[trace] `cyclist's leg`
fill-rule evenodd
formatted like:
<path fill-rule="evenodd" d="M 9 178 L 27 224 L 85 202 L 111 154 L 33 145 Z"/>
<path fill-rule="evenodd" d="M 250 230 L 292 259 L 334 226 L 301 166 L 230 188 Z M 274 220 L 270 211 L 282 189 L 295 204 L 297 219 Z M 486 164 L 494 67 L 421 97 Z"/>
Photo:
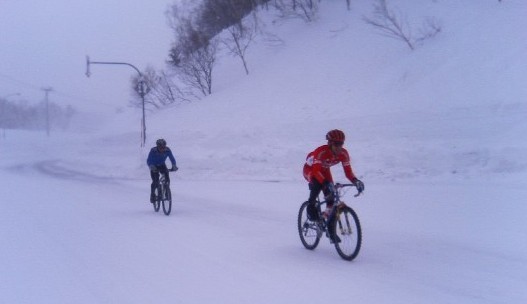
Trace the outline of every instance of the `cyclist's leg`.
<path fill-rule="evenodd" d="M 164 174 L 166 182 L 168 183 L 166 184 L 170 184 L 169 172 L 167 167 L 166 164 L 163 164 L 163 165 L 159 167 L 159 172 L 163 174 Z"/>
<path fill-rule="evenodd" d="M 333 206 L 334 200 L 334 199 L 331 192 L 327 187 L 323 187 L 322 191 L 326 200 L 326 206 L 327 208 L 331 208 Z"/>
<path fill-rule="evenodd" d="M 316 207 L 316 201 L 319 195 L 323 188 L 323 185 L 319 183 L 316 179 L 313 178 L 309 184 L 310 193 L 309 198 L 308 200 L 309 204 L 306 209 L 307 209 L 308 217 L 312 220 L 319 220 L 318 215 L 318 213 Z"/>
<path fill-rule="evenodd" d="M 154 171 L 150 171 L 150 173 L 152 181 L 151 186 L 151 190 L 150 201 L 152 202 L 155 198 L 155 190 L 159 181 L 159 173 Z"/>
<path fill-rule="evenodd" d="M 333 212 L 326 215 L 328 216 L 327 220 L 327 224 L 329 228 L 330 226 L 329 232 L 329 236 L 332 243 L 335 242 L 340 242 L 339 237 L 333 233 L 332 228 L 335 221 L 335 212 Z M 333 207 L 334 203 L 334 197 L 330 194 L 333 194 L 331 192 L 328 188 L 324 187 L 322 190 L 326 199 L 326 212 L 330 212 Z"/>
<path fill-rule="evenodd" d="M 335 233 L 334 229 L 331 228 L 335 225 L 336 217 L 336 213 L 335 211 L 330 214 L 328 219 L 327 220 L 327 224 L 330 229 L 329 230 L 329 237 L 331 241 L 331 243 L 340 243 L 341 240 L 340 239 Z"/>

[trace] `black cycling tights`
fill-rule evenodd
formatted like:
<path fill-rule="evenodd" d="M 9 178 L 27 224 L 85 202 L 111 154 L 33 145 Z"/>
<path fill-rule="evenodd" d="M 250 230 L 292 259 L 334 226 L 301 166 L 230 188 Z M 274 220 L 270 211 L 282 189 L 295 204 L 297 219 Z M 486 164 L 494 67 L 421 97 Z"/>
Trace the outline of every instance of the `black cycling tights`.
<path fill-rule="evenodd" d="M 167 166 L 165 165 L 158 165 L 160 166 L 156 166 L 157 170 L 157 172 L 155 171 L 150 171 L 151 176 L 152 180 L 151 187 L 151 193 L 153 194 L 156 187 L 159 182 L 159 174 L 164 174 L 166 179 L 169 184 L 170 182 L 169 175 Z"/>
<path fill-rule="evenodd" d="M 320 193 L 322 191 L 326 197 L 331 194 L 329 189 L 315 179 L 313 179 L 309 185 L 310 193 L 308 202 L 313 205 L 316 203 L 316 200 Z M 333 203 L 332 201 L 327 203 L 331 206 Z"/>

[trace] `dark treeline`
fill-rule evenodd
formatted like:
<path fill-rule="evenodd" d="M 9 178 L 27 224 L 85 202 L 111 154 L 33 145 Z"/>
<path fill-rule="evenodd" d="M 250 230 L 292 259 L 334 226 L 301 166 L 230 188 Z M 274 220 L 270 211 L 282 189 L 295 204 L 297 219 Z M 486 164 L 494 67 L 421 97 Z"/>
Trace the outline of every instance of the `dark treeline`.
<path fill-rule="evenodd" d="M 0 128 L 5 129 L 45 129 L 48 121 L 49 121 L 50 127 L 63 129 L 67 128 L 71 118 L 75 112 L 71 106 L 61 107 L 51 102 L 46 106 L 44 102 L 34 105 L 30 105 L 26 102 L 22 101 L 9 101 L 5 99 L 0 99 Z"/>

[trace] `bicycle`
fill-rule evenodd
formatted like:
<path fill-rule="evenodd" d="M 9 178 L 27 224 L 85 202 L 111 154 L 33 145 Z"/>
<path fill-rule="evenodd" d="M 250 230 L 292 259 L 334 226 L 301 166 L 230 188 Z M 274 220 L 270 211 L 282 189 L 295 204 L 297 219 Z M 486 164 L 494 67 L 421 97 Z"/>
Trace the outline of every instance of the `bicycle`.
<path fill-rule="evenodd" d="M 168 216 L 170 214 L 172 207 L 172 201 L 171 194 L 170 185 L 164 174 L 160 173 L 159 182 L 156 187 L 154 193 L 155 197 L 153 205 L 155 212 L 159 211 L 162 204 L 164 214 Z M 170 171 L 175 171 L 173 170 L 167 170 Z"/>
<path fill-rule="evenodd" d="M 356 258 L 360 250 L 362 242 L 362 231 L 358 216 L 355 211 L 341 200 L 341 196 L 345 194 L 342 189 L 348 187 L 355 186 L 352 184 L 341 184 L 337 183 L 333 193 L 334 203 L 330 213 L 327 219 L 322 216 L 322 206 L 327 204 L 327 198 L 321 202 L 317 197 L 316 205 L 319 221 L 313 221 L 308 218 L 306 209 L 309 203 L 308 201 L 304 202 L 299 209 L 298 218 L 298 230 L 301 241 L 305 248 L 311 250 L 315 249 L 318 245 L 322 236 L 324 233 L 334 245 L 341 258 L 350 261 Z M 333 241 L 330 237 L 331 235 L 335 236 Z M 355 196 L 361 195 L 359 191 Z"/>

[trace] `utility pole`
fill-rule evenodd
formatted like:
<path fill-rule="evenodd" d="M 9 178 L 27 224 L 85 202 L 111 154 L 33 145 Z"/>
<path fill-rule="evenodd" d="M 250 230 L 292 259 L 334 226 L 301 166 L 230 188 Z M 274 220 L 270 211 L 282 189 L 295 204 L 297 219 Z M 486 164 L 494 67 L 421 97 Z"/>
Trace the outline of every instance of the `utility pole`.
<path fill-rule="evenodd" d="M 46 116 L 46 133 L 49 138 L 50 132 L 50 128 L 49 109 L 49 93 L 54 90 L 53 89 L 52 87 L 46 87 L 41 89 L 45 92 L 45 98 Z"/>

